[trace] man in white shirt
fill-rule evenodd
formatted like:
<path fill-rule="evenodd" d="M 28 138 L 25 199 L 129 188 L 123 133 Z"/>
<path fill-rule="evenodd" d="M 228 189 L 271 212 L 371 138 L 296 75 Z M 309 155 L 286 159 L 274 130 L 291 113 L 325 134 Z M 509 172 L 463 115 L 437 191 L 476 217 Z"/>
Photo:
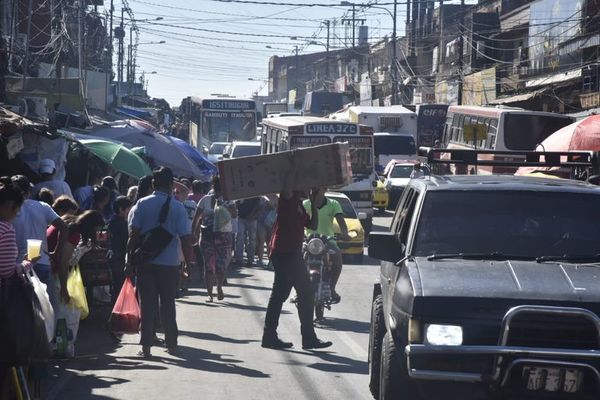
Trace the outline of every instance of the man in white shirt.
<path fill-rule="evenodd" d="M 42 181 L 34 186 L 31 192 L 34 199 L 42 188 L 47 188 L 51 190 L 56 198 L 62 195 L 66 195 L 73 198 L 73 195 L 69 185 L 65 181 L 53 179 L 56 172 L 56 167 L 55 162 L 51 159 L 42 159 L 39 164 L 38 171 L 42 177 Z"/>
<path fill-rule="evenodd" d="M 27 252 L 27 239 L 37 239 L 42 241 L 40 259 L 33 268 L 42 282 L 48 285 L 48 292 L 52 300 L 54 300 L 54 295 L 52 281 L 50 254 L 47 243 L 46 230 L 51 225 L 55 226 L 59 232 L 59 239 L 57 248 L 52 250 L 58 252 L 56 260 L 60 258 L 68 237 L 68 229 L 65 223 L 54 211 L 49 205 L 29 198 L 31 193 L 31 185 L 27 177 L 20 175 L 12 176 L 12 180 L 21 190 L 26 200 L 12 223 L 15 228 L 19 261 L 23 259 Z"/>

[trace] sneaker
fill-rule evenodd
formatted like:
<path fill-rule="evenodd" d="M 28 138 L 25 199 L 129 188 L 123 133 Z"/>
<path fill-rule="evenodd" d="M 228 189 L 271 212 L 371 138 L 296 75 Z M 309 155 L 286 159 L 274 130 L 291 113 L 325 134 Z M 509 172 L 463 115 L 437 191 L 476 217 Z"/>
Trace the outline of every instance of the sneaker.
<path fill-rule="evenodd" d="M 332 304 L 339 304 L 341 301 L 341 297 L 336 291 L 332 291 L 331 300 L 332 298 Z"/>
<path fill-rule="evenodd" d="M 143 346 L 141 351 L 137 354 L 140 356 L 144 358 L 148 359 L 152 357 L 151 351 L 151 347 L 149 346 Z"/>
<path fill-rule="evenodd" d="M 261 345 L 263 348 L 276 349 L 276 350 L 287 349 L 288 349 L 294 346 L 291 342 L 285 342 L 280 339 L 276 336 L 271 337 L 265 336 L 263 336 Z"/>
<path fill-rule="evenodd" d="M 306 350 L 313 349 L 323 349 L 332 346 L 332 342 L 330 341 L 323 341 L 315 337 L 314 339 L 307 341 L 302 340 L 304 341 L 303 342 L 302 348 Z"/>

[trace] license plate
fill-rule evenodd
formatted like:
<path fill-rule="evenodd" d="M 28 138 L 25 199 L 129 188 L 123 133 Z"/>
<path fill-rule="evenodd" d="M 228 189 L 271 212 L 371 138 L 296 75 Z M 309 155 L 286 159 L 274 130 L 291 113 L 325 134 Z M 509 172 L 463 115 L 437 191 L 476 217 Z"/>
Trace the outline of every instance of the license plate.
<path fill-rule="evenodd" d="M 583 373 L 577 369 L 563 368 L 528 367 L 523 367 L 523 374 L 524 381 L 527 390 L 534 391 L 559 392 L 566 393 L 576 393 L 580 390 L 583 379 Z"/>

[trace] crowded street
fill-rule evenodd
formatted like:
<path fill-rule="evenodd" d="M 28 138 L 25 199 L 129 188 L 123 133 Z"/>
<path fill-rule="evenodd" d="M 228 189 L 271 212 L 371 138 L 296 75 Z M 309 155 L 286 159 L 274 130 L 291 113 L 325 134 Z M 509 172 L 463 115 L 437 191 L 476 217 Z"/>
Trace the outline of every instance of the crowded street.
<path fill-rule="evenodd" d="M 377 277 L 379 268 L 375 262 L 366 258 L 364 265 L 345 265 L 338 288 L 343 300 L 325 312 L 326 321 L 318 325 L 317 334 L 334 343 L 332 347 L 323 351 L 305 351 L 301 349 L 294 304 L 287 302 L 281 317 L 279 333 L 281 337 L 294 342 L 295 347 L 284 352 L 260 348 L 260 338 L 273 276 L 272 271 L 259 268 L 242 268 L 232 270 L 225 289 L 226 297 L 223 302 L 209 304 L 205 302 L 205 290 L 194 284 L 190 288 L 187 295 L 177 300 L 177 317 L 179 322 L 181 354 L 175 357 L 158 350 L 153 360 L 141 360 L 137 353 L 139 349 L 139 335 L 126 335 L 117 346 L 103 327 L 108 310 L 80 326 L 79 355 L 73 360 L 54 362 L 47 400 L 72 399 L 104 399 L 157 398 L 162 393 L 168 393 L 169 399 L 176 400 L 194 397 L 237 400 L 274 398 L 313 399 L 369 399 L 367 357 L 368 351 L 370 304 L 373 283 Z M 389 214 L 375 218 L 376 229 L 382 229 L 389 226 L 390 218 Z"/>

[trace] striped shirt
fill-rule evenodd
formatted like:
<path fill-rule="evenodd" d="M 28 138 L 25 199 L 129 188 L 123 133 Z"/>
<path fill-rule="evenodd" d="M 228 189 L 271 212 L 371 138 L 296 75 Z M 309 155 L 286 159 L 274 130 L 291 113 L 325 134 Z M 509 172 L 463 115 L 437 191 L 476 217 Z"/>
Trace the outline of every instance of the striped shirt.
<path fill-rule="evenodd" d="M 0 222 L 0 278 L 9 278 L 15 273 L 17 265 L 18 250 L 16 240 L 15 230 L 12 224 L 7 222 Z"/>

